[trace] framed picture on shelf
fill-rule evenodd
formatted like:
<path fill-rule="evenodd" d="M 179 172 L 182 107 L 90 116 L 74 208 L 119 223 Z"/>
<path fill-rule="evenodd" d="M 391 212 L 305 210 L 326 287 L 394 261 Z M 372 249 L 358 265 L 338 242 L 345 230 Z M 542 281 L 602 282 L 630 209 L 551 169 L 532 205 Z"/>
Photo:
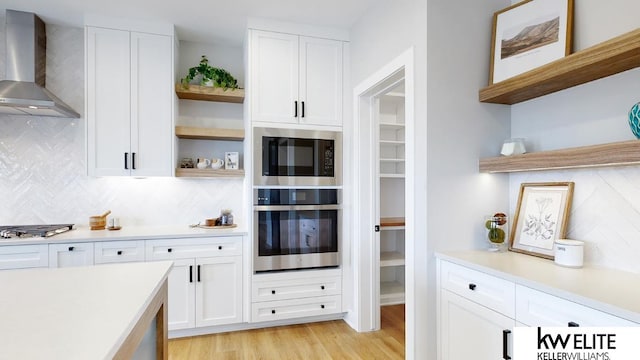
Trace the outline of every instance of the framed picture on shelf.
<path fill-rule="evenodd" d="M 550 183 L 525 183 L 521 184 L 516 211 L 512 223 L 509 250 L 550 259 L 553 259 L 554 241 L 565 237 L 569 214 L 571 206 L 574 184 L 573 182 L 552 182 Z"/>
<path fill-rule="evenodd" d="M 225 152 L 225 169 L 228 170 L 237 170 L 239 167 L 239 153 L 237 152 Z"/>
<path fill-rule="evenodd" d="M 546 64 L 570 54 L 572 45 L 573 11 L 573 0 L 526 0 L 494 13 L 493 21 L 490 77 L 489 83 L 494 84 Z"/>

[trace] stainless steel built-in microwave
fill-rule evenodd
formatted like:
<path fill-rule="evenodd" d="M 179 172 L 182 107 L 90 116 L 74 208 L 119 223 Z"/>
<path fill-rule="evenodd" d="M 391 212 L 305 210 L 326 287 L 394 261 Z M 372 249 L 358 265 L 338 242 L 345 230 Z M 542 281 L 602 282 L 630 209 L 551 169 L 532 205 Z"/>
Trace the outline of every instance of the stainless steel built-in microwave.
<path fill-rule="evenodd" d="M 340 132 L 267 128 L 254 128 L 254 185 L 317 186 L 341 186 L 341 177 L 342 137 Z"/>

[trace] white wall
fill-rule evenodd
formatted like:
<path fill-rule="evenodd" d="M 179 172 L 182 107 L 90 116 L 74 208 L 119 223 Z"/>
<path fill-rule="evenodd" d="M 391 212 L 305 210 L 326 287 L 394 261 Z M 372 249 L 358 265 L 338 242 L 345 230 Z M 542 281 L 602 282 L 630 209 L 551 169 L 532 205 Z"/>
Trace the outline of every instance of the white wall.
<path fill-rule="evenodd" d="M 636 186 L 640 181 L 640 169 L 636 166 L 625 168 L 620 167 L 587 170 L 510 174 L 510 213 L 514 214 L 520 185 L 524 182 L 575 181 L 574 199 L 569 221 L 568 238 L 587 241 L 585 252 L 587 263 L 640 273 L 640 264 L 637 260 L 640 252 L 640 191 Z M 512 136 L 525 138 L 528 151 L 538 151 L 628 140 L 634 139 L 627 122 L 629 110 L 633 104 L 640 101 L 640 69 L 634 69 L 620 74 L 511 106 L 511 126 Z M 574 50 L 578 51 L 637 28 L 640 2 L 632 0 L 617 0 L 605 2 L 594 0 L 575 1 L 574 28 Z"/>
<path fill-rule="evenodd" d="M 72 223 L 88 227 L 88 216 L 99 214 L 109 209 L 120 218 L 123 226 L 136 225 L 188 225 L 219 214 L 222 208 L 233 208 L 238 223 L 242 224 L 243 216 L 242 179 L 211 180 L 201 179 L 161 178 L 136 179 L 115 177 L 93 178 L 86 177 L 85 130 L 85 118 L 73 119 L 0 115 L 0 198 L 2 202 L 0 209 L 0 224 L 57 223 Z M 84 29 L 47 25 L 48 44 L 47 57 L 47 87 L 80 113 L 84 114 Z M 0 78 L 4 78 L 5 42 L 0 40 Z M 0 26 L 0 39 L 4 39 L 4 26 Z M 242 56 L 240 51 L 236 62 L 242 65 Z M 4 25 L 4 18 L 0 18 L 0 23 Z M 212 118 L 216 113 L 210 112 Z"/>
<path fill-rule="evenodd" d="M 354 26 L 351 33 L 352 65 L 352 82 L 354 86 L 409 47 L 414 46 L 415 74 L 415 159 L 415 187 L 406 191 L 413 194 L 415 201 L 414 214 L 419 225 L 416 229 L 414 242 L 415 254 L 414 294 L 407 304 L 407 359 L 433 359 L 436 353 L 435 270 L 433 251 L 447 249 L 485 247 L 482 215 L 498 211 L 505 211 L 508 206 L 508 178 L 504 176 L 486 176 L 478 174 L 478 158 L 495 154 L 504 139 L 509 136 L 509 109 L 503 106 L 480 104 L 477 100 L 478 90 L 487 84 L 492 12 L 508 5 L 508 1 L 472 2 L 462 6 L 446 1 L 407 0 L 383 3 L 372 9 Z"/>

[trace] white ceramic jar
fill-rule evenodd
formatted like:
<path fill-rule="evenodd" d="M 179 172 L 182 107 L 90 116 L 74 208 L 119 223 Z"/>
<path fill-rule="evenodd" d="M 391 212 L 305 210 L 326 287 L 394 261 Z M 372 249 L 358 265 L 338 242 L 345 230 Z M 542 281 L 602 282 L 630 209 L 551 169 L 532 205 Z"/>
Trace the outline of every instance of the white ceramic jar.
<path fill-rule="evenodd" d="M 556 239 L 554 247 L 554 255 L 555 263 L 562 266 L 575 268 L 579 268 L 583 266 L 584 248 L 584 241 L 565 239 Z"/>

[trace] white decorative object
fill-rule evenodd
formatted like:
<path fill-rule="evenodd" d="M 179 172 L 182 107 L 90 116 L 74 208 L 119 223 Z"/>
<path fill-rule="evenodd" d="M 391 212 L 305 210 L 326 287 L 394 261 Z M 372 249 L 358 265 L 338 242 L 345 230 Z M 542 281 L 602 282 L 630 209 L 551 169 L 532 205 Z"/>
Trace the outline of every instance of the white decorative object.
<path fill-rule="evenodd" d="M 555 263 L 562 266 L 575 268 L 579 268 L 583 266 L 584 248 L 584 242 L 578 240 L 559 239 L 555 240 L 554 259 Z"/>
<path fill-rule="evenodd" d="M 239 153 L 237 152 L 225 152 L 225 169 L 230 170 L 237 170 L 239 165 Z"/>
<path fill-rule="evenodd" d="M 516 138 L 514 139 L 509 139 L 504 142 L 502 146 L 501 153 L 502 155 L 507 156 L 520 154 L 524 154 L 526 151 L 524 143 L 524 139 L 520 138 Z"/>

